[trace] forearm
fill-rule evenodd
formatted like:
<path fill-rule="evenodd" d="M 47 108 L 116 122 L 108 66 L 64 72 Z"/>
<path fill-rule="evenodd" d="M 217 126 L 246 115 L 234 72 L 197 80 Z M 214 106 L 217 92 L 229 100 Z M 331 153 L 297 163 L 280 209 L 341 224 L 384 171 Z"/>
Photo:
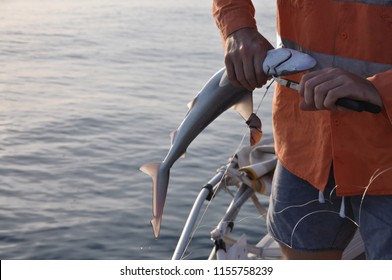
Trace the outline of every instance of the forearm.
<path fill-rule="evenodd" d="M 240 29 L 248 27 L 257 29 L 256 25 L 255 16 L 255 10 L 251 0 L 213 0 L 212 13 L 216 23 L 221 33 L 224 42 L 228 36 L 234 32 Z"/>

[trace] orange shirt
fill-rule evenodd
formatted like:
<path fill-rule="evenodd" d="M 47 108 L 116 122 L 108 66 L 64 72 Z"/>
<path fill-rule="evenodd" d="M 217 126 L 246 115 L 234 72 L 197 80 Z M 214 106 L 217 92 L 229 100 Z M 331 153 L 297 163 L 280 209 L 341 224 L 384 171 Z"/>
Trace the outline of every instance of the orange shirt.
<path fill-rule="evenodd" d="M 317 59 L 319 68 L 330 66 L 339 67 L 369 79 L 378 90 L 384 103 L 383 111 L 377 115 L 364 112 L 360 113 L 348 111 L 326 111 L 306 112 L 299 109 L 301 98 L 297 92 L 278 85 L 274 95 L 273 116 L 275 145 L 278 158 L 285 167 L 298 176 L 306 180 L 322 191 L 326 184 L 331 165 L 333 165 L 338 194 L 346 195 L 377 194 L 392 194 L 392 1 L 363 0 L 359 1 L 329 0 L 277 0 L 278 33 L 283 46 L 307 52 Z M 256 28 L 254 17 L 254 10 L 251 0 L 213 0 L 213 14 L 224 40 L 231 33 L 241 28 L 248 27 Z M 299 81 L 300 76 L 296 75 L 290 78 Z"/>

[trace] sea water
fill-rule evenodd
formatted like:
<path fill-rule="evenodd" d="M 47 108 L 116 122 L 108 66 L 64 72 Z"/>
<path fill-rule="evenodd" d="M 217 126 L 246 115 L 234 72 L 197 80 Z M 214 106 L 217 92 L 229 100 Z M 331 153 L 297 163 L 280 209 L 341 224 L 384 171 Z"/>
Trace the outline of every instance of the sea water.
<path fill-rule="evenodd" d="M 169 133 L 180 124 L 187 111 L 186 105 L 198 92 L 209 78 L 223 66 L 223 52 L 221 39 L 211 15 L 211 0 L 62 0 L 0 0 L 0 259 L 170 259 L 188 214 L 200 188 L 236 150 L 247 130 L 245 123 L 238 114 L 231 110 L 226 112 L 213 123 L 190 145 L 185 158 L 173 165 L 160 238 L 155 240 L 150 227 L 152 195 L 151 179 L 138 170 L 143 163 L 162 161 L 170 145 Z M 206 258 L 212 247 L 209 234 L 223 214 L 231 196 L 222 192 L 209 206 L 187 252 L 187 258 L 196 259 Z M 266 232 L 264 222 L 250 202 L 244 206 L 234 230 L 240 232 L 245 231 L 251 241 L 256 241 Z M 257 18 L 260 31 L 273 43 L 275 39 L 275 2 L 256 0 Z M 265 136 L 271 136 L 271 102 L 274 91 L 270 90 L 261 104 L 258 114 L 262 120 Z M 255 108 L 259 104 L 265 89 L 259 89 L 254 92 Z"/>

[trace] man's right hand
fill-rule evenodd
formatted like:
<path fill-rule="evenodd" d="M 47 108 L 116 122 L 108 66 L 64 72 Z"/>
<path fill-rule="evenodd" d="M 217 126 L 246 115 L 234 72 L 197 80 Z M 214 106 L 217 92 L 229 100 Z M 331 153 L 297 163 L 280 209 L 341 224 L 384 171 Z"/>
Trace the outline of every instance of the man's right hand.
<path fill-rule="evenodd" d="M 225 45 L 225 62 L 227 74 L 229 79 L 234 86 L 244 87 L 250 91 L 252 91 L 256 88 L 262 87 L 267 81 L 268 79 L 263 72 L 262 67 L 264 59 L 268 50 L 273 49 L 273 47 L 255 28 L 243 28 L 229 35 L 226 40 Z"/>

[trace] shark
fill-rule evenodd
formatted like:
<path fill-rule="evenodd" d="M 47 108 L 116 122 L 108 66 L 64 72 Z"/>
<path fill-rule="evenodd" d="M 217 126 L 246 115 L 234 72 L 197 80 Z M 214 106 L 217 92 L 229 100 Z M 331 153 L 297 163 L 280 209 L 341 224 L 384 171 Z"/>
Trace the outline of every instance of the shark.
<path fill-rule="evenodd" d="M 167 193 L 171 168 L 178 159 L 185 154 L 188 147 L 195 138 L 212 122 L 219 116 L 228 109 L 232 107 L 237 111 L 247 123 L 251 130 L 251 134 L 250 138 L 251 144 L 256 144 L 261 138 L 261 122 L 257 115 L 253 113 L 253 101 L 252 92 L 240 87 L 234 87 L 228 79 L 224 67 L 211 77 L 193 100 L 188 105 L 189 109 L 180 125 L 172 135 L 172 141 L 171 146 L 166 156 L 161 163 L 147 163 L 140 167 L 141 171 L 151 176 L 153 181 L 153 216 L 151 223 L 156 240 L 160 233 L 163 211 Z"/>
<path fill-rule="evenodd" d="M 163 211 L 165 203 L 168 187 L 171 167 L 180 157 L 184 155 L 188 147 L 195 138 L 213 121 L 225 111 L 231 107 L 238 111 L 250 128 L 250 139 L 251 145 L 257 144 L 262 137 L 261 122 L 257 115 L 253 113 L 253 99 L 252 92 L 244 88 L 233 86 L 229 80 L 224 67 L 213 75 L 208 81 L 190 104 L 188 104 L 189 109 L 182 122 L 174 133 L 172 133 L 172 141 L 171 146 L 166 156 L 162 162 L 154 163 L 148 163 L 140 167 L 141 171 L 151 176 L 153 181 L 153 205 L 152 209 L 153 217 L 151 221 L 154 235 L 156 239 L 159 237 L 161 227 Z M 270 77 L 274 77 L 296 73 L 309 69 L 315 66 L 316 62 L 313 58 L 306 54 L 295 50 L 284 48 L 273 49 L 268 51 L 262 66 L 266 76 Z"/>

